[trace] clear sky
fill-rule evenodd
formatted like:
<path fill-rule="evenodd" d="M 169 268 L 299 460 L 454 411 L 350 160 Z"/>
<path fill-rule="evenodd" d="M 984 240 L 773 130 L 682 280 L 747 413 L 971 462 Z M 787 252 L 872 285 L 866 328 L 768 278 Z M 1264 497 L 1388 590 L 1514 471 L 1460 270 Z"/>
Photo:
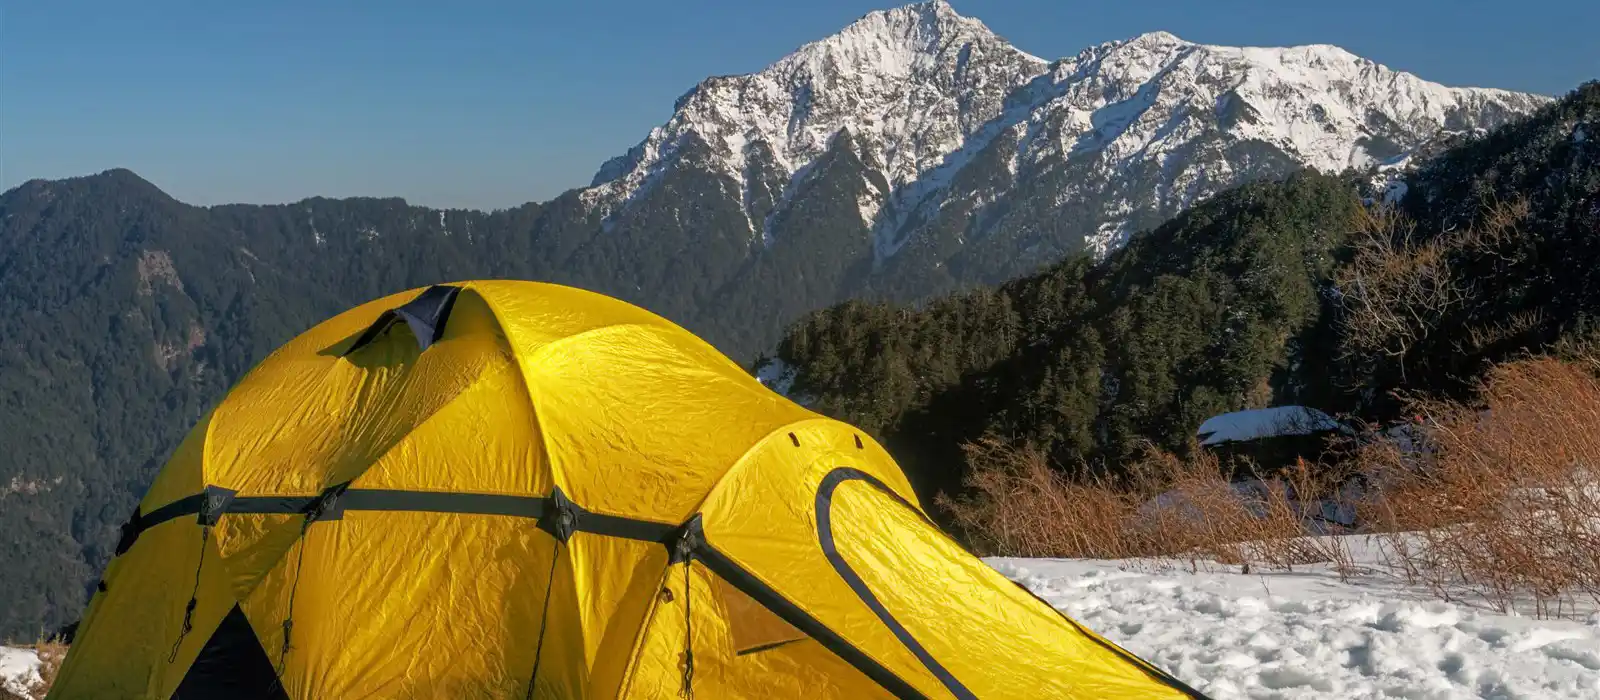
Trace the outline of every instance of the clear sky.
<path fill-rule="evenodd" d="M 586 185 L 603 160 L 623 152 L 669 116 L 674 99 L 707 75 L 756 71 L 806 42 L 831 34 L 867 12 L 899 3 L 867 0 L 546 0 L 510 2 L 463 0 L 269 0 L 264 2 L 0 0 L 0 190 L 36 177 L 61 178 L 125 166 L 191 204 L 288 202 L 309 196 L 397 195 L 430 206 L 496 208 L 549 198 L 568 188 Z M 1025 51 L 1049 59 L 1073 54 L 1085 46 L 1163 28 L 1191 41 L 1239 45 L 1338 44 L 1360 55 L 1438 82 L 1561 94 L 1600 74 L 1600 3 L 1593 0 L 1413 0 L 1395 3 L 1215 0 L 951 0 L 958 12 L 977 17 Z"/>

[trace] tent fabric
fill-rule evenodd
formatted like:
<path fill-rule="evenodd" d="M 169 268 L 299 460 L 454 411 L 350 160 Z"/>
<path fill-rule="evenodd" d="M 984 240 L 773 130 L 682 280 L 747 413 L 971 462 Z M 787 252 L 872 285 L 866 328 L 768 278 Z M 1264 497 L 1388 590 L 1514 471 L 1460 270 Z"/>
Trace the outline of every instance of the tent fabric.
<path fill-rule="evenodd" d="M 1199 698 L 1172 677 L 1072 621 L 966 552 L 929 521 L 906 477 L 880 445 L 852 427 L 782 398 L 692 333 L 637 307 L 592 292 L 530 281 L 470 281 L 395 294 L 346 311 L 295 337 L 252 369 L 192 430 L 171 456 L 130 518 L 49 698 L 807 698 Z"/>

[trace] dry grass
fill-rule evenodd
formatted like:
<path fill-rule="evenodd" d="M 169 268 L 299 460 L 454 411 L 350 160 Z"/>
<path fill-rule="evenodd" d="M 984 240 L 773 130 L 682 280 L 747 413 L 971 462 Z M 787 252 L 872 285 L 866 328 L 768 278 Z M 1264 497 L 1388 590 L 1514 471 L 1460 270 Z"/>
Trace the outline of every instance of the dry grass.
<path fill-rule="evenodd" d="M 1038 450 L 990 439 L 968 446 L 967 495 L 937 501 L 982 553 L 1008 556 L 1131 559 L 1197 568 L 1202 560 L 1255 568 L 1287 569 L 1313 562 L 1329 563 L 1344 577 L 1358 572 L 1344 539 L 1328 537 L 1328 526 L 1311 516 L 1301 504 L 1321 502 L 1350 507 L 1362 531 L 1375 537 L 1386 560 L 1384 570 L 1445 600 L 1480 599 L 1505 612 L 1515 608 L 1543 617 L 1570 616 L 1580 603 L 1600 603 L 1600 471 L 1600 362 L 1534 358 L 1496 366 L 1481 384 L 1479 405 L 1415 401 L 1417 445 L 1404 449 L 1392 439 L 1370 440 L 1343 464 L 1317 467 L 1303 464 L 1252 480 L 1248 488 L 1231 482 L 1213 456 L 1185 460 L 1153 450 L 1117 480 L 1055 469 Z M 1347 501 L 1332 474 L 1364 474 L 1375 486 Z"/>

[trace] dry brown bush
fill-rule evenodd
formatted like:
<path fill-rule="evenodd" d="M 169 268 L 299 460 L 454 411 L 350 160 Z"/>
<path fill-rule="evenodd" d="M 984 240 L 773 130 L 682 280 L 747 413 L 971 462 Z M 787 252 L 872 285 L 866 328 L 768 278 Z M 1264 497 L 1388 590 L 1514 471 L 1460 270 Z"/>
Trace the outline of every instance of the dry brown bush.
<path fill-rule="evenodd" d="M 990 436 L 966 447 L 969 464 L 966 495 L 954 499 L 941 496 L 937 502 L 983 553 L 1013 556 L 1147 560 L 1156 563 L 1185 563 L 1193 570 L 1203 561 L 1236 565 L 1248 572 L 1253 565 L 1282 569 L 1315 562 L 1333 562 L 1343 571 L 1349 566 L 1349 555 L 1339 540 L 1314 536 L 1302 513 L 1300 503 L 1329 497 L 1334 491 L 1306 464 L 1254 482 L 1253 489 L 1244 490 L 1231 483 L 1215 456 L 1203 453 L 1190 460 L 1152 449 L 1117 479 L 1081 472 L 1069 474 L 1052 467 L 1043 453 L 1029 445 L 1014 445 Z"/>
<path fill-rule="evenodd" d="M 68 646 L 62 642 L 52 640 L 39 642 L 34 649 L 42 662 L 39 670 L 41 681 L 34 690 L 35 697 L 40 698 L 45 697 L 55 680 L 68 651 Z"/>
<path fill-rule="evenodd" d="M 1525 599 L 1538 616 L 1564 616 L 1583 598 L 1600 604 L 1600 487 L 1595 482 L 1595 459 L 1600 456 L 1600 383 L 1590 363 L 1534 358 L 1499 365 L 1488 374 L 1480 389 L 1481 408 L 1436 401 L 1415 401 L 1415 414 L 1428 417 L 1418 426 L 1423 438 L 1417 451 L 1403 452 L 1391 444 L 1376 443 L 1359 452 L 1358 458 L 1384 488 L 1362 505 L 1364 518 L 1380 531 L 1391 565 L 1411 582 L 1423 584 L 1443 599 L 1480 598 L 1505 611 Z"/>
<path fill-rule="evenodd" d="M 1320 501 L 1350 505 L 1363 532 L 1374 537 L 1387 565 L 1381 569 L 1448 601 L 1482 600 L 1503 611 L 1518 610 L 1545 618 L 1579 614 L 1581 603 L 1600 605 L 1600 388 L 1600 360 L 1538 357 L 1493 367 L 1481 384 L 1478 405 L 1414 400 L 1416 445 L 1405 446 L 1392 439 L 1373 439 L 1353 451 L 1347 464 L 1327 466 L 1297 465 L 1252 481 L 1249 489 L 1228 481 L 1229 470 L 1205 453 L 1190 460 L 1153 450 L 1115 479 L 1053 468 L 1038 449 L 989 438 L 968 446 L 967 494 L 937 501 L 982 553 L 1012 556 L 1143 560 L 1197 569 L 1201 561 L 1284 570 L 1312 562 L 1328 562 L 1344 577 L 1358 572 L 1345 539 L 1329 537 L 1300 504 Z M 1345 503 L 1332 475 L 1362 473 L 1374 487 Z"/>

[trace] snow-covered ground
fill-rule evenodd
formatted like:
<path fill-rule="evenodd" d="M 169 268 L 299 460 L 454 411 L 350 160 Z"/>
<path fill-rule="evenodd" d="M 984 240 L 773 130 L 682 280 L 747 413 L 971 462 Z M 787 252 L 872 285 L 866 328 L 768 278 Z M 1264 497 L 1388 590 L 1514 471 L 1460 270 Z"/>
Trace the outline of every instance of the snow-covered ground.
<path fill-rule="evenodd" d="M 1293 571 L 1241 573 L 1238 567 L 1200 564 L 1198 572 L 1143 562 L 991 558 L 989 564 L 1097 632 L 1162 667 L 1216 700 L 1319 698 L 1495 699 L 1600 698 L 1600 612 L 1585 610 L 1579 620 L 1545 620 L 1496 613 L 1483 605 L 1443 603 L 1384 574 L 1357 575 L 1344 582 L 1329 566 L 1298 567 Z M 1352 542 L 1358 563 L 1376 566 L 1374 549 Z"/>
<path fill-rule="evenodd" d="M 38 673 L 40 662 L 38 655 L 32 649 L 23 649 L 0 646 L 0 687 L 22 696 L 27 697 L 32 685 L 40 681 Z"/>

